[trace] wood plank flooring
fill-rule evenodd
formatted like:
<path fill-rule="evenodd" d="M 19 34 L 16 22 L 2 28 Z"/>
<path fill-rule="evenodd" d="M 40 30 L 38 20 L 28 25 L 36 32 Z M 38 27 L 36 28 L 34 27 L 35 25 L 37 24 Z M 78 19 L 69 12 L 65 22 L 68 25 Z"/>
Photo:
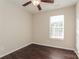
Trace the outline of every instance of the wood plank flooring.
<path fill-rule="evenodd" d="M 0 58 L 1 59 L 78 59 L 76 55 L 73 51 L 62 49 L 50 47 L 38 45 L 36 44 L 32 44 L 28 46 L 15 52 L 8 55 L 2 58 Z"/>

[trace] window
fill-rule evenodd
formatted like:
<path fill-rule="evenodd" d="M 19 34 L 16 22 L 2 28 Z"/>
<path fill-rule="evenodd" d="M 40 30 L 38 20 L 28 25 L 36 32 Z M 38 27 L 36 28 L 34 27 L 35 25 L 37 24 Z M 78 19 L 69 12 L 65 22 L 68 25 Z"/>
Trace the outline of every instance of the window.
<path fill-rule="evenodd" d="M 50 19 L 50 28 L 49 32 L 50 38 L 63 39 L 64 39 L 64 15 L 58 15 L 56 16 L 51 16 Z"/>

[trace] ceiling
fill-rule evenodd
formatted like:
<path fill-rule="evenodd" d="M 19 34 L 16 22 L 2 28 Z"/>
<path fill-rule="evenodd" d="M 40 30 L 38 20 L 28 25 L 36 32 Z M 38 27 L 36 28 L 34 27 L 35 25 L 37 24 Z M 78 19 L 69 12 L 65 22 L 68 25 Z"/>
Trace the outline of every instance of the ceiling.
<path fill-rule="evenodd" d="M 41 2 L 43 3 L 41 3 L 42 10 L 40 12 L 37 7 L 32 4 L 29 5 L 25 7 L 24 8 L 28 11 L 32 13 L 43 12 L 44 11 L 48 11 L 56 9 L 65 7 L 70 6 L 76 4 L 76 2 L 79 0 L 54 0 L 54 3 L 50 4 Z M 16 2 L 15 3 L 21 6 L 23 5 L 21 4 L 23 4 L 29 1 L 30 0 L 12 0 Z"/>

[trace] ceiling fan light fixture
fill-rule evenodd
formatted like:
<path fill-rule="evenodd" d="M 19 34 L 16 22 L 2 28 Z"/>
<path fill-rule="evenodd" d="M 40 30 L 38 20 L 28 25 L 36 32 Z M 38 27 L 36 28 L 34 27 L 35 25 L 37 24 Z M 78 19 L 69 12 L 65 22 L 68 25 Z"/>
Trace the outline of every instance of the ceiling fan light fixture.
<path fill-rule="evenodd" d="M 34 6 L 36 6 L 40 4 L 41 0 L 31 0 Z"/>

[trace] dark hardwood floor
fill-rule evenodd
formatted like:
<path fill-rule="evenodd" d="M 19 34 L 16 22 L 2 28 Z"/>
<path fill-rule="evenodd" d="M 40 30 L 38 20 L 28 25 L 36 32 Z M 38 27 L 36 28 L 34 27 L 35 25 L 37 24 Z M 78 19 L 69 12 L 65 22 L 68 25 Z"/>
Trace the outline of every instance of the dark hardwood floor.
<path fill-rule="evenodd" d="M 13 53 L 6 56 L 2 58 L 0 58 L 1 59 L 78 59 L 76 55 L 73 51 L 62 49 L 50 47 L 44 46 L 33 44 L 32 44 L 28 46 Z"/>

